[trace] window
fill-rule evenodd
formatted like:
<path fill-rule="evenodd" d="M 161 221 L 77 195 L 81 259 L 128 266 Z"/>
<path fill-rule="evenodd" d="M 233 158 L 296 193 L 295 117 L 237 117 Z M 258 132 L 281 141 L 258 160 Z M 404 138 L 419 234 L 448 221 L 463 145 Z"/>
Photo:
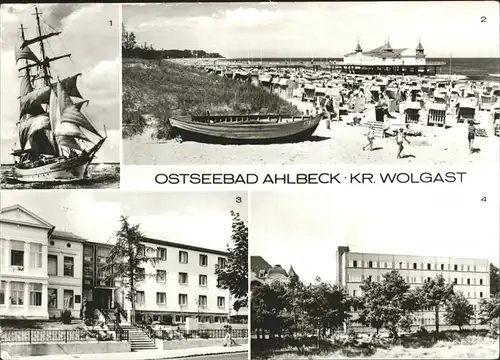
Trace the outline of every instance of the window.
<path fill-rule="evenodd" d="M 471 266 L 467 265 L 467 271 L 470 271 L 470 267 Z"/>
<path fill-rule="evenodd" d="M 199 265 L 202 266 L 207 266 L 208 264 L 208 256 L 206 255 L 200 254 L 199 257 Z"/>
<path fill-rule="evenodd" d="M 444 271 L 444 264 L 441 264 L 441 270 Z"/>
<path fill-rule="evenodd" d="M 188 253 L 185 251 L 179 251 L 179 263 L 186 264 L 188 263 Z"/>
<path fill-rule="evenodd" d="M 86 277 L 92 278 L 93 276 L 93 271 L 92 266 L 87 265 L 83 267 L 83 276 Z M 49 275 L 51 275 L 50 272 Z"/>
<path fill-rule="evenodd" d="M 4 281 L 0 281 L 0 304 L 5 304 L 5 286 L 6 282 Z"/>
<path fill-rule="evenodd" d="M 351 291 L 353 292 L 353 296 L 356 296 L 356 290 Z"/>
<path fill-rule="evenodd" d="M 467 278 L 467 285 L 470 285 L 470 278 Z"/>
<path fill-rule="evenodd" d="M 157 304 L 166 304 L 166 293 L 164 292 L 157 292 L 156 295 L 156 300 Z"/>
<path fill-rule="evenodd" d="M 206 287 L 207 285 L 207 276 L 205 275 L 199 275 L 199 286 L 203 286 Z"/>
<path fill-rule="evenodd" d="M 223 297 L 218 296 L 217 299 L 217 306 L 220 308 L 224 308 L 225 306 L 225 298 Z"/>
<path fill-rule="evenodd" d="M 454 271 L 458 271 L 458 265 L 455 264 L 454 267 Z"/>
<path fill-rule="evenodd" d="M 58 274 L 58 266 L 57 255 L 50 255 L 49 253 L 48 258 L 48 275 L 51 276 L 57 276 Z"/>
<path fill-rule="evenodd" d="M 372 277 L 370 274 L 368 277 L 368 281 L 372 281 Z"/>
<path fill-rule="evenodd" d="M 24 305 L 24 283 L 16 282 L 11 282 L 10 287 L 10 293 L 11 305 Z"/>
<path fill-rule="evenodd" d="M 222 281 L 219 279 L 217 279 L 217 286 L 218 288 L 222 286 Z"/>
<path fill-rule="evenodd" d="M 158 247 L 157 250 L 157 258 L 163 261 L 166 261 L 167 257 L 167 250 L 166 248 Z"/>
<path fill-rule="evenodd" d="M 479 285 L 483 285 L 483 279 L 479 279 Z"/>
<path fill-rule="evenodd" d="M 48 308 L 51 309 L 56 309 L 57 307 L 57 289 L 53 289 L 49 288 L 48 291 Z"/>
<path fill-rule="evenodd" d="M 138 256 L 145 256 L 145 245 L 141 244 L 139 246 L 138 244 L 137 252 Z"/>
<path fill-rule="evenodd" d="M 413 269 L 417 269 L 417 263 L 413 263 Z"/>
<path fill-rule="evenodd" d="M 157 270 L 156 277 L 156 281 L 160 283 L 165 283 L 166 281 L 166 271 L 164 270 Z"/>
<path fill-rule="evenodd" d="M 480 292 L 479 295 L 480 298 L 484 297 L 483 296 L 483 292 Z"/>
<path fill-rule="evenodd" d="M 399 262 L 399 268 L 402 269 L 403 267 L 403 263 L 401 262 Z"/>
<path fill-rule="evenodd" d="M 384 268 L 387 268 L 387 262 L 384 262 Z"/>
<path fill-rule="evenodd" d="M 188 274 L 186 273 L 180 272 L 179 275 L 179 284 L 186 285 L 188 284 Z"/>
<path fill-rule="evenodd" d="M 430 282 L 431 281 L 431 277 L 427 277 L 427 281 Z"/>
<path fill-rule="evenodd" d="M 33 268 L 41 268 L 42 266 L 42 244 L 32 243 L 30 245 L 30 258 L 31 264 L 29 265 Z"/>
<path fill-rule="evenodd" d="M 42 284 L 36 283 L 32 284 L 30 284 L 30 306 L 42 306 Z"/>
<path fill-rule="evenodd" d="M 205 295 L 199 295 L 198 300 L 198 306 L 202 307 L 206 307 L 207 305 L 207 296 Z"/>
<path fill-rule="evenodd" d="M 429 262 L 427 265 L 427 270 L 431 270 L 431 265 Z"/>
<path fill-rule="evenodd" d="M 137 268 L 137 277 L 139 281 L 141 281 L 145 280 L 145 269 L 143 268 Z"/>
<path fill-rule="evenodd" d="M 64 276 L 68 276 L 73 277 L 74 275 L 74 258 L 72 257 L 66 257 L 65 255 L 64 260 Z"/>
<path fill-rule="evenodd" d="M 73 290 L 66 290 L 65 288 L 63 295 L 64 309 L 73 309 L 73 303 L 74 299 L 73 298 L 74 294 Z"/>
<path fill-rule="evenodd" d="M 456 278 L 454 278 L 454 284 L 458 284 L 458 279 Z"/>
<path fill-rule="evenodd" d="M 136 304 L 145 304 L 145 292 L 143 291 L 136 291 Z"/>
<path fill-rule="evenodd" d="M 368 262 L 368 267 L 371 268 L 373 268 L 373 262 L 371 261 Z"/>
<path fill-rule="evenodd" d="M 219 268 L 224 268 L 226 265 L 226 258 L 220 257 L 218 257 L 218 264 Z"/>
<path fill-rule="evenodd" d="M 464 266 L 462 263 L 461 267 L 461 271 L 464 271 Z"/>
<path fill-rule="evenodd" d="M 91 260 L 91 258 L 93 255 L 93 247 L 88 245 L 85 245 L 83 249 L 83 255 L 86 259 L 84 260 Z"/>
<path fill-rule="evenodd" d="M 20 249 L 23 247 L 23 243 L 12 241 L 11 244 L 12 249 L 11 252 L 11 266 L 17 266 L 19 270 L 23 270 L 24 268 L 24 251 Z"/>
<path fill-rule="evenodd" d="M 357 267 L 357 261 L 355 260 L 353 260 L 353 267 Z"/>
<path fill-rule="evenodd" d="M 179 299 L 178 297 L 179 305 L 182 306 L 187 306 L 187 294 L 179 294 Z"/>

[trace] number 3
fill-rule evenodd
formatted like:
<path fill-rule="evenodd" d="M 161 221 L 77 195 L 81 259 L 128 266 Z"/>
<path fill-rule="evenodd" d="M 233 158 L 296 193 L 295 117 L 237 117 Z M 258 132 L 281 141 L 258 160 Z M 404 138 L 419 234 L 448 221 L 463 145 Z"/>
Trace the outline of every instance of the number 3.
<path fill-rule="evenodd" d="M 242 202 L 242 198 L 241 197 L 237 197 L 236 199 L 236 203 L 241 203 Z"/>

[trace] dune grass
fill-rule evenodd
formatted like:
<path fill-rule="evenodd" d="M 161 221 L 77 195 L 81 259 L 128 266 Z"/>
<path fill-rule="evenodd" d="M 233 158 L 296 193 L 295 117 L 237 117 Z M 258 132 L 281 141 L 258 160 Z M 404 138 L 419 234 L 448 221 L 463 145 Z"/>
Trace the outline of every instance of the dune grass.
<path fill-rule="evenodd" d="M 276 95 L 270 94 L 263 89 L 253 86 L 249 83 L 221 77 L 191 67 L 173 63 L 168 61 L 129 59 L 123 59 L 123 113 L 124 137 L 129 137 L 137 134 L 141 134 L 148 125 L 141 115 L 148 114 L 161 121 L 155 124 L 157 137 L 162 138 L 169 135 L 167 120 L 170 116 L 183 115 L 204 115 L 208 111 L 211 115 L 240 114 L 255 114 L 261 112 L 297 115 L 301 113 L 299 109 Z"/>

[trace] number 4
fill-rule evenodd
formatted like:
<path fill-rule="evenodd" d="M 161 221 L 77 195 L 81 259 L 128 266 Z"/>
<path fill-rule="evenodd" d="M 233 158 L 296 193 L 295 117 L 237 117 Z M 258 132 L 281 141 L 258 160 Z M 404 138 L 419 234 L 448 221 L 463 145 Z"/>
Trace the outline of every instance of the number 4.
<path fill-rule="evenodd" d="M 485 195 L 482 199 L 481 197 L 481 201 L 486 202 L 486 198 L 487 199 Z"/>

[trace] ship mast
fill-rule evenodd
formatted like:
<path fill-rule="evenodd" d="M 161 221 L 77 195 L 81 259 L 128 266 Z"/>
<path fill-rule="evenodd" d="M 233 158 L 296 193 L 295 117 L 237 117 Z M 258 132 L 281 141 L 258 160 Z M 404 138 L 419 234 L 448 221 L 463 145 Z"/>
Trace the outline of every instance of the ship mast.
<path fill-rule="evenodd" d="M 42 39 L 39 40 L 42 59 L 42 64 L 41 64 L 43 71 L 44 86 L 49 86 L 50 84 L 50 67 L 49 62 L 46 62 L 47 58 L 45 52 L 44 43 Z M 42 35 L 42 34 L 40 22 L 40 17 L 41 13 L 38 12 L 38 9 L 35 5 L 35 14 L 32 14 L 36 16 L 38 34 L 41 39 Z"/>

